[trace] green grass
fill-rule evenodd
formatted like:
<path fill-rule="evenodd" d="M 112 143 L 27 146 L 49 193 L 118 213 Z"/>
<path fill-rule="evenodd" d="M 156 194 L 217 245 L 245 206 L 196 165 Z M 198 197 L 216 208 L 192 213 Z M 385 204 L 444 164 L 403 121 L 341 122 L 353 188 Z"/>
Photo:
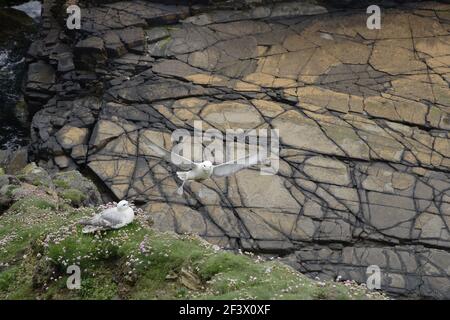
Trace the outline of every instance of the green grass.
<path fill-rule="evenodd" d="M 14 190 L 18 189 L 17 188 L 17 186 L 13 185 L 8 185 L 7 188 L 6 194 L 4 194 L 8 197 L 12 197 Z"/>
<path fill-rule="evenodd" d="M 156 232 L 146 222 L 140 218 L 125 228 L 92 235 L 82 234 L 77 222 L 80 218 L 92 215 L 93 209 L 74 209 L 68 206 L 57 206 L 43 199 L 28 198 L 17 202 L 10 210 L 0 217 L 0 262 L 0 299 L 176 299 L 354 299 L 373 298 L 361 287 L 344 285 L 340 283 L 314 281 L 276 261 L 265 261 L 252 256 L 222 251 L 195 236 Z M 66 285 L 68 265 L 77 264 L 81 270 L 81 290 L 69 290 Z M 183 283 L 186 272 L 199 284 L 193 289 Z"/>
<path fill-rule="evenodd" d="M 19 273 L 19 268 L 17 267 L 11 267 L 0 274 L 0 291 L 5 291 L 9 290 L 10 286 L 10 284 L 14 282 L 14 279 L 18 277 Z"/>
<path fill-rule="evenodd" d="M 38 210 L 42 210 L 51 209 L 53 210 L 56 209 L 56 204 L 46 199 L 31 196 L 26 198 L 21 199 L 13 204 L 10 209 L 10 211 L 24 211 L 24 210 L 28 211 L 34 208 Z"/>
<path fill-rule="evenodd" d="M 60 179 L 54 179 L 53 182 L 55 186 L 63 189 L 69 189 L 70 187 L 67 181 Z"/>

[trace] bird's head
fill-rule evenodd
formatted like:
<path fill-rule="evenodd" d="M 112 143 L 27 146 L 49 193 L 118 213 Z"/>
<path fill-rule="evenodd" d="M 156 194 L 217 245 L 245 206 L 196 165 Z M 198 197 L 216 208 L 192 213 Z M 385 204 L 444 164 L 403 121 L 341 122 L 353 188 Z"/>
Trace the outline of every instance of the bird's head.
<path fill-rule="evenodd" d="M 201 167 L 204 169 L 208 169 L 212 167 L 213 166 L 211 161 L 207 160 L 201 163 Z"/>
<path fill-rule="evenodd" d="M 125 210 L 129 208 L 129 204 L 128 201 L 124 200 L 120 201 L 117 205 L 118 210 L 121 211 Z"/>

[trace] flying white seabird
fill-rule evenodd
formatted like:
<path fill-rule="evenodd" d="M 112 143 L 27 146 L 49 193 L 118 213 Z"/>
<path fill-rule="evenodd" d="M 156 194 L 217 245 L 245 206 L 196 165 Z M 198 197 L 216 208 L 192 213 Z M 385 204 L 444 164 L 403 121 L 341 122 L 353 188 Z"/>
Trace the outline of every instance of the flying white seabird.
<path fill-rule="evenodd" d="M 127 225 L 134 220 L 134 212 L 126 200 L 123 200 L 118 203 L 116 207 L 107 209 L 89 219 L 82 219 L 79 223 L 85 227 L 82 230 L 83 233 L 91 233 L 100 230 L 118 229 Z"/>
<path fill-rule="evenodd" d="M 177 171 L 176 173 L 179 179 L 183 181 L 181 185 L 177 190 L 177 192 L 180 196 L 183 192 L 184 184 L 188 181 L 204 181 L 212 176 L 221 177 L 229 176 L 241 170 L 254 165 L 262 163 L 265 159 L 265 157 L 259 157 L 258 153 L 239 159 L 223 163 L 224 164 L 213 165 L 211 161 L 207 160 L 202 162 L 194 162 L 174 152 L 173 153 L 149 141 L 148 146 L 159 156 L 165 160 L 174 164 L 179 167 L 187 167 L 191 169 L 188 171 Z"/>

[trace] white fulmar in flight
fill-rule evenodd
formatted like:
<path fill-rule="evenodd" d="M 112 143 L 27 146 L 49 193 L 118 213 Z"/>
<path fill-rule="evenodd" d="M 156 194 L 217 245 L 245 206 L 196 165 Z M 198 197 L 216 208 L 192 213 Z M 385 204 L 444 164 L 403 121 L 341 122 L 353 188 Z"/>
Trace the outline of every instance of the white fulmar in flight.
<path fill-rule="evenodd" d="M 254 165 L 262 163 L 267 158 L 263 157 L 259 157 L 258 153 L 253 154 L 246 157 L 231 161 L 216 165 L 213 165 L 211 161 L 207 160 L 202 162 L 194 162 L 174 152 L 171 152 L 150 141 L 149 140 L 148 146 L 159 156 L 168 162 L 170 162 L 179 167 L 190 168 L 190 171 L 176 171 L 177 177 L 183 181 L 181 185 L 177 190 L 177 192 L 180 196 L 183 192 L 184 184 L 188 181 L 204 181 L 212 176 L 221 177 L 229 176 L 241 170 Z"/>

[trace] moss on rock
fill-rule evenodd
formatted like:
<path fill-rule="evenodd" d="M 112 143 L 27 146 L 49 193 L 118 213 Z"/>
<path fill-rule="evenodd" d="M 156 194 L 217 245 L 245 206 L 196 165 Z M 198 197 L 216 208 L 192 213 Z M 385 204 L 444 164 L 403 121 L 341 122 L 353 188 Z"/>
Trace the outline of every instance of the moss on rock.
<path fill-rule="evenodd" d="M 18 179 L 24 182 L 26 182 L 39 187 L 54 188 L 53 183 L 51 178 L 49 174 L 44 169 L 39 167 L 34 163 L 30 163 L 21 170 L 17 176 Z"/>
<path fill-rule="evenodd" d="M 65 190 L 63 189 L 68 189 L 70 188 L 69 184 L 65 181 L 60 179 L 54 179 L 53 181 L 56 187 Z"/>
<path fill-rule="evenodd" d="M 85 177 L 78 171 L 67 171 L 57 173 L 53 178 L 53 182 L 56 188 L 56 190 L 61 197 L 72 202 L 72 205 L 78 206 L 85 205 L 97 205 L 101 203 L 101 196 L 96 187 L 94 183 Z"/>
<path fill-rule="evenodd" d="M 71 204 L 72 205 L 77 207 L 81 205 L 84 200 L 86 199 L 86 195 L 82 192 L 76 189 L 68 189 L 61 192 L 61 194 L 62 198 L 69 201 Z"/>
<path fill-rule="evenodd" d="M 26 211 L 34 209 L 44 210 L 49 209 L 49 210 L 53 210 L 57 208 L 57 204 L 52 202 L 47 199 L 36 197 L 31 196 L 26 198 L 21 199 L 13 204 L 10 208 L 9 210 L 14 211 Z"/>

